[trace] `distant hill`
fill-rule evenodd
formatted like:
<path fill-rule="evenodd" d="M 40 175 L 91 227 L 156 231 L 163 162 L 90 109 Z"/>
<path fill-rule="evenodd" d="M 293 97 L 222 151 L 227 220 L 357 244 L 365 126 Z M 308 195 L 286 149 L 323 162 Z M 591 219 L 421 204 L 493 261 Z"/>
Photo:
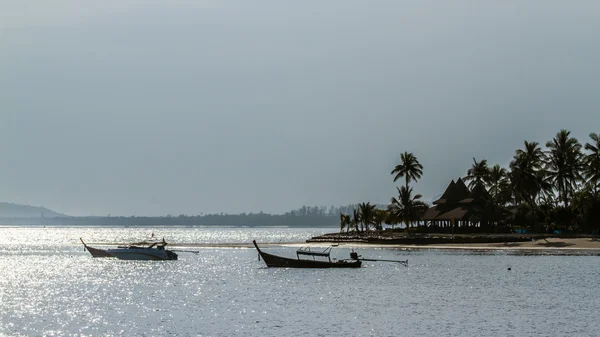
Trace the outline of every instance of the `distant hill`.
<path fill-rule="evenodd" d="M 44 207 L 39 207 L 26 205 L 22 205 L 4 202 L 0 202 L 0 218 L 22 218 L 45 217 L 68 217 L 68 215 L 63 214 L 55 212 Z"/>

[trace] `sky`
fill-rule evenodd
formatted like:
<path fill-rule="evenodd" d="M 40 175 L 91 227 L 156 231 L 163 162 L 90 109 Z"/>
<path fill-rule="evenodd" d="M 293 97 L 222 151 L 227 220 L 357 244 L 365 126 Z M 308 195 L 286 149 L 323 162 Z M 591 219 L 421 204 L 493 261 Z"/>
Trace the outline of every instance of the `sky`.
<path fill-rule="evenodd" d="M 83 0 L 28 1 L 5 0 L 0 2 L 0 201 L 42 206 L 71 215 L 147 215 L 256 212 L 280 213 L 306 205 L 342 205 L 367 201 L 385 205 L 397 191 L 391 172 L 403 151 L 413 152 L 424 167 L 424 175 L 414 188 L 427 202 L 440 196 L 451 179 L 465 175 L 474 157 L 505 166 L 525 140 L 546 143 L 563 127 L 584 143 L 591 132 L 600 132 L 600 2 L 593 0 L 468 1 L 342 0 L 323 1 Z"/>

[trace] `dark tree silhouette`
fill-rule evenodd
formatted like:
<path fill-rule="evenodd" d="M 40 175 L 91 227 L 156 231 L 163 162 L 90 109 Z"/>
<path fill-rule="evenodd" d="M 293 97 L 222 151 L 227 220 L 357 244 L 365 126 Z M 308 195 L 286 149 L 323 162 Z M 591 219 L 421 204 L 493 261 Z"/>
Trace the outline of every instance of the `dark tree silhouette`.
<path fill-rule="evenodd" d="M 553 139 L 545 144 L 548 149 L 546 167 L 547 173 L 549 178 L 555 185 L 559 195 L 559 199 L 564 203 L 565 207 L 568 207 L 569 199 L 575 189 L 577 182 L 582 181 L 581 168 L 582 158 L 581 145 L 576 138 L 570 137 L 570 131 L 562 129 Z"/>
<path fill-rule="evenodd" d="M 421 178 L 423 166 L 419 162 L 417 158 L 411 153 L 405 152 L 400 155 L 401 163 L 397 165 L 391 172 L 392 175 L 394 175 L 394 182 L 403 177 L 405 178 L 405 185 L 407 189 L 410 181 L 416 181 Z"/>
<path fill-rule="evenodd" d="M 487 165 L 487 160 L 482 160 L 478 163 L 474 157 L 473 159 L 473 163 L 472 167 L 468 169 L 466 178 L 464 176 L 464 180 L 469 182 L 469 188 L 471 189 L 478 184 L 482 183 L 486 184 L 489 179 L 489 174 L 490 172 Z"/>

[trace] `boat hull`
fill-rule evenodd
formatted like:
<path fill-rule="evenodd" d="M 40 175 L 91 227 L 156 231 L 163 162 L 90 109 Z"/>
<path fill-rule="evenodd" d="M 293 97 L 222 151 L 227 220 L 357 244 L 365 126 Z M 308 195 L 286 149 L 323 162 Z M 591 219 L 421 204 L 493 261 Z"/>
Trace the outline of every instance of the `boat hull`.
<path fill-rule="evenodd" d="M 263 252 L 257 245 L 255 241 L 253 241 L 254 245 L 259 253 L 260 256 L 268 267 L 297 268 L 359 268 L 362 264 L 360 260 L 340 260 L 332 262 L 328 261 L 311 260 L 303 259 L 296 259 L 283 257 Z"/>
<path fill-rule="evenodd" d="M 85 246 L 85 248 L 94 258 L 101 257 L 112 257 L 106 250 L 94 248 L 93 247 Z"/>
<path fill-rule="evenodd" d="M 94 258 L 99 257 L 112 257 L 106 250 L 102 249 L 95 248 L 87 246 L 87 245 L 80 237 L 80 239 L 84 246 L 85 250 L 87 250 Z"/>
<path fill-rule="evenodd" d="M 108 254 L 122 260 L 176 260 L 178 255 L 174 253 L 167 250 L 163 250 L 148 248 L 118 248 L 116 249 L 108 249 L 107 252 Z"/>

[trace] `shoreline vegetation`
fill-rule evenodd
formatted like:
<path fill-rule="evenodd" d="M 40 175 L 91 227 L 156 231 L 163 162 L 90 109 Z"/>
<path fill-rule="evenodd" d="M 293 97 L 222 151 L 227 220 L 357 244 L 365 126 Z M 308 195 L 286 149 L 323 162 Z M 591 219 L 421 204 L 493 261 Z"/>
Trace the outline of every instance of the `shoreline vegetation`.
<path fill-rule="evenodd" d="M 548 237 L 566 235 L 595 235 L 600 231 L 600 135 L 595 133 L 589 135 L 590 141 L 583 145 L 566 130 L 561 130 L 542 148 L 538 142 L 524 141 L 524 148 L 517 149 L 507 168 L 497 165 L 490 167 L 485 159 L 477 161 L 474 157 L 472 166 L 468 169 L 465 176 L 451 181 L 441 197 L 430 205 L 421 200 L 422 196 L 414 192 L 410 184 L 421 179 L 423 175 L 423 166 L 414 154 L 405 152 L 400 155 L 400 163 L 391 170 L 394 182 L 400 180 L 403 184 L 397 188 L 398 195 L 392 197 L 386 209 L 381 209 L 369 202 L 363 202 L 347 214 L 340 212 L 340 238 L 345 235 L 352 240 L 383 243 L 424 243 L 445 242 L 450 234 L 453 241 L 460 240 L 466 241 L 497 240 L 501 241 L 520 240 L 517 236 L 502 237 L 502 235 L 525 234 Z M 404 229 L 393 229 L 400 224 Z M 402 236 L 397 235 L 398 230 Z"/>
<path fill-rule="evenodd" d="M 340 231 L 308 239 L 307 244 L 339 243 L 374 245 L 410 249 L 442 249 L 556 251 L 600 251 L 598 236 L 600 228 L 600 135 L 595 133 L 589 135 L 590 141 L 583 145 L 566 130 L 560 130 L 552 140 L 546 142 L 544 150 L 538 142 L 524 141 L 524 149 L 517 149 L 507 168 L 497 165 L 489 167 L 486 159 L 478 161 L 474 158 L 472 166 L 468 169 L 465 176 L 451 181 L 442 196 L 431 205 L 422 201 L 422 196 L 414 192 L 410 185 L 423 177 L 423 166 L 414 154 L 405 152 L 400 155 L 400 162 L 391 172 L 394 181 L 403 180 L 403 184 L 397 188 L 398 196 L 393 196 L 385 210 L 364 201 L 348 214 L 340 213 Z M 401 223 L 405 228 L 393 228 Z"/>

